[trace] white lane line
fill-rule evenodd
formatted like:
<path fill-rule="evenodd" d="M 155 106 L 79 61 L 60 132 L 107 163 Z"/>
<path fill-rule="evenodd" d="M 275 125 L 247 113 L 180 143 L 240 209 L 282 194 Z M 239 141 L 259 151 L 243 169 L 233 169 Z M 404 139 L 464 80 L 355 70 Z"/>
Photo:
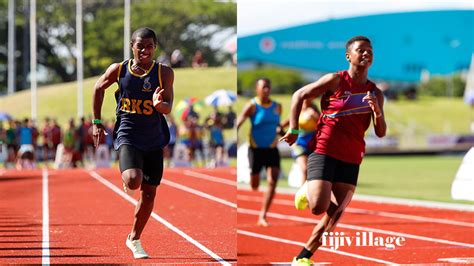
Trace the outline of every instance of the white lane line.
<path fill-rule="evenodd" d="M 338 227 L 364 231 L 375 232 L 383 234 L 399 236 L 421 240 L 441 243 L 450 245 L 461 246 L 474 247 L 474 244 L 465 243 L 427 237 L 385 230 L 366 227 L 344 224 L 339 223 Z M 162 180 L 162 183 L 164 183 L 186 191 L 205 198 L 218 202 L 227 206 L 234 207 L 237 205 L 232 203 L 208 194 L 184 186 L 167 180 Z M 320 221 L 316 219 L 304 218 L 301 217 L 286 215 L 269 212 L 267 216 L 282 219 L 291 220 L 310 223 L 314 224 Z M 244 213 L 255 215 L 259 215 L 259 211 L 252 210 L 240 208 L 239 207 L 237 212 Z"/>
<path fill-rule="evenodd" d="M 370 231 L 379 233 L 383 234 L 401 236 L 408 238 L 451 245 L 469 247 L 474 247 L 474 244 L 453 241 L 441 239 L 427 237 L 405 233 L 398 232 L 387 230 L 366 227 L 346 224 L 339 223 L 338 227 L 345 228 L 363 231 Z M 176 187 L 187 191 L 194 194 L 223 204 L 227 206 L 234 207 L 236 206 L 236 204 L 224 200 L 208 194 L 201 192 L 197 190 L 191 189 L 184 186 L 167 180 L 163 180 L 164 183 L 169 182 L 173 183 Z M 320 221 L 316 219 L 306 218 L 269 212 L 268 216 L 276 218 L 296 221 L 310 223 L 314 224 Z M 255 215 L 259 215 L 260 212 L 258 211 L 248 209 L 238 208 L 238 212 L 250 214 Z"/>
<path fill-rule="evenodd" d="M 42 265 L 50 265 L 50 248 L 49 250 L 50 245 L 49 240 L 50 242 L 49 233 L 49 201 L 48 178 L 48 172 L 46 168 L 43 168 L 42 173 Z"/>
<path fill-rule="evenodd" d="M 366 227 L 346 224 L 339 223 L 338 227 L 351 229 L 356 230 L 377 232 L 383 234 L 401 236 L 425 241 L 441 243 L 450 245 L 470 247 L 474 247 L 474 244 L 453 241 L 441 239 L 427 237 L 404 233 L 387 230 Z M 223 204 L 235 208 L 236 204 L 224 200 L 216 197 L 184 186 L 167 180 L 163 180 L 162 182 L 169 185 L 173 185 L 177 188 L 187 191 L 194 194 Z M 306 218 L 269 212 L 268 216 L 277 218 L 282 219 L 291 220 L 310 223 L 314 224 L 320 221 L 316 219 Z M 258 211 L 248 209 L 238 208 L 238 212 L 250 214 L 255 215 L 259 215 L 260 212 Z"/>
<path fill-rule="evenodd" d="M 271 262 L 268 264 L 273 265 L 291 265 L 292 262 L 291 261 L 289 262 Z M 330 265 L 333 263 L 329 262 L 318 262 L 314 265 Z"/>
<path fill-rule="evenodd" d="M 239 234 L 246 235 L 252 237 L 278 242 L 287 244 L 299 246 L 301 247 L 305 245 L 305 243 L 290 240 L 271 236 L 242 230 L 237 230 L 238 235 Z M 347 252 L 335 250 L 328 248 L 321 247 L 317 250 L 320 250 L 337 254 L 356 258 L 385 264 L 396 264 L 396 263 L 379 259 L 373 258 Z"/>
<path fill-rule="evenodd" d="M 474 212 L 474 204 L 465 204 L 444 202 L 412 199 L 390 197 L 359 194 L 358 193 L 353 196 L 352 202 L 353 201 L 374 202 L 379 203 L 392 204 L 406 206 L 414 206 L 432 209 L 439 209 L 459 211 L 465 211 Z M 295 188 L 277 188 L 277 192 L 280 194 L 290 195 L 294 195 L 298 189 Z M 238 183 L 238 190 L 243 191 L 252 191 L 248 184 Z"/>
<path fill-rule="evenodd" d="M 284 262 L 278 261 L 274 262 L 269 262 L 270 265 L 291 265 L 291 261 Z M 326 264 L 330 265 L 333 263 L 329 262 L 322 262 L 318 261 L 317 264 L 313 264 L 316 265 L 326 265 Z"/>
<path fill-rule="evenodd" d="M 369 227 L 352 225 L 348 224 L 338 223 L 337 227 L 341 228 L 345 228 L 359 231 L 363 231 L 372 232 L 394 236 L 402 236 L 408 238 L 431 242 L 440 243 L 450 245 L 474 248 L 474 244 L 447 240 L 427 237 L 405 233 L 398 232 L 387 230 L 373 228 Z M 267 216 L 279 219 L 288 220 L 307 223 L 316 224 L 321 220 L 316 219 L 299 217 L 299 216 L 288 215 L 270 212 L 268 212 Z M 242 213 L 252 215 L 259 215 L 260 212 L 255 210 L 240 208 L 237 209 L 238 213 Z"/>
<path fill-rule="evenodd" d="M 167 227 L 171 230 L 179 235 L 197 247 L 223 265 L 230 266 L 231 264 L 223 259 L 212 251 L 179 229 L 158 215 L 153 211 L 150 216 Z M 133 198 L 128 195 L 120 189 L 114 185 L 94 171 L 88 172 L 91 176 L 126 200 L 133 204 L 135 206 L 137 205 L 137 201 Z"/>
<path fill-rule="evenodd" d="M 161 182 L 162 183 L 169 186 L 182 190 L 195 195 L 214 201 L 233 208 L 237 208 L 237 204 L 220 198 L 214 196 L 200 191 L 195 189 L 190 188 L 172 181 L 163 179 Z"/>
<path fill-rule="evenodd" d="M 210 200 L 215 201 L 230 207 L 237 208 L 237 204 L 230 202 L 214 196 L 208 194 L 185 186 L 168 180 L 162 180 L 161 183 L 177 188 L 196 195 Z M 358 258 L 365 257 L 363 256 L 359 255 L 341 251 L 334 252 L 343 255 L 350 256 Z M 392 263 L 390 262 L 382 262 L 382 260 L 373 259 L 368 257 L 366 257 L 370 260 L 379 262 L 384 263 Z M 326 249 L 330 252 L 332 252 L 332 250 L 330 249 Z M 323 251 L 327 248 L 322 248 Z M 304 244 L 302 242 L 300 246 Z M 126 194 L 122 192 L 122 193 L 126 195 Z"/>
<path fill-rule="evenodd" d="M 198 178 L 205 180 L 223 184 L 231 186 L 235 188 L 237 184 L 235 181 L 230 180 L 213 176 L 197 172 L 188 170 L 184 170 L 182 173 L 187 176 Z"/>
<path fill-rule="evenodd" d="M 208 265 L 219 264 L 219 262 L 196 262 L 190 261 L 192 262 L 186 262 L 181 264 L 186 265 L 197 265 L 201 264 Z M 161 262 L 157 265 L 173 265 L 175 266 L 178 264 L 175 262 L 171 262 L 165 263 Z M 152 265 L 156 265 L 157 264 L 150 264 Z M 163 258 L 166 259 L 166 257 Z M 143 264 L 145 264 L 144 262 Z M 235 262 L 234 264 L 236 264 Z"/>
<path fill-rule="evenodd" d="M 394 204 L 406 206 L 415 206 L 420 207 L 451 210 L 464 211 L 474 212 L 474 205 L 470 204 L 465 204 L 442 202 L 424 200 L 408 199 L 389 197 L 358 194 L 355 194 L 353 199 L 355 200 L 369 202 L 373 202 L 390 204 Z"/>
<path fill-rule="evenodd" d="M 396 213 L 382 211 L 354 208 L 349 207 L 344 210 L 348 213 L 363 214 L 394 218 L 410 220 L 425 222 L 429 222 L 445 224 L 461 226 L 470 227 L 474 227 L 474 223 L 458 221 L 451 220 L 438 218 L 434 218 L 421 216 L 411 215 Z M 238 195 L 236 199 L 240 200 L 254 202 L 262 202 L 263 198 L 255 196 Z M 288 206 L 294 206 L 294 202 L 290 200 L 278 199 L 274 199 L 273 203 Z"/>
<path fill-rule="evenodd" d="M 263 198 L 263 197 L 254 196 L 238 195 L 237 198 L 237 200 L 247 201 L 254 202 L 262 202 Z M 287 206 L 295 206 L 294 202 L 290 200 L 278 199 L 273 198 L 272 204 L 275 204 Z"/>
<path fill-rule="evenodd" d="M 410 220 L 425 222 L 429 222 L 436 223 L 452 225 L 469 227 L 474 228 L 474 223 L 457 221 L 445 219 L 419 216 L 415 215 L 411 215 L 396 213 L 382 211 L 370 210 L 354 208 L 348 208 L 348 212 L 360 214 L 364 214 L 381 216 L 386 217 L 403 219 Z"/>

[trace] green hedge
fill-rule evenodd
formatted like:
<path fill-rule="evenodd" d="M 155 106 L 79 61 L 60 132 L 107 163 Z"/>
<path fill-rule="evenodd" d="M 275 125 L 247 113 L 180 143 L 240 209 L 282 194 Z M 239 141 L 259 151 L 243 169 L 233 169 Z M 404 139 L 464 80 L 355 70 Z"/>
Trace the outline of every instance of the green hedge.
<path fill-rule="evenodd" d="M 418 86 L 418 92 L 424 95 L 437 96 L 446 97 L 444 96 L 455 97 L 463 97 L 464 91 L 466 84 L 465 80 L 461 77 L 462 76 L 458 74 L 451 76 L 434 76 L 428 81 L 424 83 L 420 83 Z"/>
<path fill-rule="evenodd" d="M 239 94 L 253 95 L 256 80 L 260 78 L 269 78 L 272 83 L 272 93 L 277 94 L 290 94 L 304 85 L 305 83 L 304 79 L 299 71 L 292 70 L 279 68 L 275 67 L 262 67 L 254 70 L 242 71 L 238 71 L 238 90 Z"/>

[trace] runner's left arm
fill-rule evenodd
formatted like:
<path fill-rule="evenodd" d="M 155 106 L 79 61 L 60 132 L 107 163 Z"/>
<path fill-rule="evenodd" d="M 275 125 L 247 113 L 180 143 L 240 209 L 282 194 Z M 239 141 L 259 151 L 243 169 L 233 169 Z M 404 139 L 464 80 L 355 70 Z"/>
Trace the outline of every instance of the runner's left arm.
<path fill-rule="evenodd" d="M 383 94 L 380 89 L 376 88 L 375 87 L 374 93 L 368 91 L 367 94 L 362 100 L 367 102 L 372 110 L 372 114 L 374 123 L 374 128 L 375 132 L 378 137 L 382 137 L 385 136 L 387 127 L 385 122 L 383 110 L 384 98 Z"/>
<path fill-rule="evenodd" d="M 376 103 L 377 103 L 379 108 L 378 112 L 374 112 L 374 118 L 373 116 L 374 122 L 374 129 L 377 136 L 381 138 L 385 136 L 386 134 L 387 127 L 384 115 L 383 107 L 384 105 L 384 97 L 382 91 L 376 87 L 375 91 L 375 95 L 377 100 Z"/>
<path fill-rule="evenodd" d="M 283 136 L 285 134 L 284 129 L 286 127 L 289 125 L 289 119 L 282 121 L 280 119 L 280 122 L 277 127 L 276 132 L 278 135 Z M 278 102 L 277 109 L 279 113 L 281 119 L 281 114 L 283 113 L 282 109 L 282 105 L 279 103 Z"/>
<path fill-rule="evenodd" d="M 161 113 L 165 114 L 169 114 L 171 112 L 174 98 L 173 86 L 174 80 L 174 74 L 173 70 L 169 67 L 162 65 L 162 84 L 163 88 L 158 87 L 153 95 L 153 104 L 156 110 Z"/>

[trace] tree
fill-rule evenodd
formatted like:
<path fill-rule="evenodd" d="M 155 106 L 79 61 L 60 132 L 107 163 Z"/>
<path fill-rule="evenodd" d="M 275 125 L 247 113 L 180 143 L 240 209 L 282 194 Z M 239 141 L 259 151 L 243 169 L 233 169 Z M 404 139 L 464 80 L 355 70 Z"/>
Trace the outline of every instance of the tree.
<path fill-rule="evenodd" d="M 418 90 L 423 94 L 434 96 L 449 97 L 463 97 L 464 91 L 466 85 L 466 81 L 458 73 L 453 75 L 445 76 L 435 76 L 431 78 L 428 82 L 424 83 L 420 83 L 418 86 Z"/>
<path fill-rule="evenodd" d="M 220 64 L 215 56 L 215 51 L 209 43 L 214 34 L 230 29 L 236 33 L 236 4 L 216 2 L 209 0 L 192 1 L 184 0 L 167 1 L 137 0 L 132 2 L 131 9 L 131 31 L 137 28 L 145 26 L 151 27 L 157 32 L 160 44 L 160 49 L 169 54 L 175 49 L 180 49 L 186 58 L 190 59 L 196 50 L 201 49 L 210 66 Z M 38 62 L 39 68 L 47 69 L 46 83 L 52 83 L 76 80 L 76 64 L 75 49 L 76 45 L 75 26 L 75 0 L 50 1 L 46 0 L 37 0 L 37 24 Z M 111 63 L 123 60 L 123 0 L 83 0 L 83 38 L 84 78 L 101 74 Z M 24 82 L 26 76 L 22 75 L 24 65 L 29 63 L 28 55 L 29 47 L 25 49 L 21 44 L 26 28 L 29 22 L 28 5 L 29 1 L 16 1 L 16 35 L 17 41 L 16 52 L 18 56 L 16 61 L 17 89 L 25 89 Z M 7 29 L 7 11 L 8 0 L 0 0 L 0 93 L 6 90 L 6 70 L 5 66 L 7 61 L 7 42 L 5 38 Z"/>
<path fill-rule="evenodd" d="M 287 94 L 292 93 L 296 90 L 303 86 L 305 82 L 301 74 L 297 71 L 274 67 L 263 67 L 253 70 L 243 71 L 239 71 L 238 78 L 238 88 L 239 94 L 243 94 L 252 95 L 255 87 L 255 83 L 257 79 L 262 78 L 270 78 L 272 85 L 272 93 L 277 93 Z"/>

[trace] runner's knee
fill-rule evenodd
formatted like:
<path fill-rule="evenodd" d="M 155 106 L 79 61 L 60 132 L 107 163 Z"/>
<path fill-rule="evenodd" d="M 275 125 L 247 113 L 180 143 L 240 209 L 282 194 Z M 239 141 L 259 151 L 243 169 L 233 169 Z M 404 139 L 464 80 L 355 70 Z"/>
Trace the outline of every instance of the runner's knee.
<path fill-rule="evenodd" d="M 268 178 L 267 180 L 268 186 L 273 187 L 275 187 L 277 183 L 277 177 L 271 176 L 273 177 Z"/>
<path fill-rule="evenodd" d="M 312 204 L 310 204 L 311 210 L 311 212 L 315 215 L 319 215 L 324 213 L 328 210 L 330 202 L 331 201 L 319 200 Z"/>
<path fill-rule="evenodd" d="M 123 180 L 126 184 L 128 188 L 133 189 L 131 190 L 137 189 L 140 187 L 143 177 L 143 176 L 142 172 L 134 169 L 127 169 L 129 170 L 125 170 L 122 174 L 122 178 Z"/>
<path fill-rule="evenodd" d="M 266 182 L 268 182 L 268 186 L 273 187 L 277 186 L 276 185 L 276 180 L 272 179 L 270 179 Z"/>
<path fill-rule="evenodd" d="M 259 177 L 260 179 L 259 175 L 252 175 L 250 181 L 252 190 L 258 190 L 259 184 L 259 180 L 260 182 Z"/>

